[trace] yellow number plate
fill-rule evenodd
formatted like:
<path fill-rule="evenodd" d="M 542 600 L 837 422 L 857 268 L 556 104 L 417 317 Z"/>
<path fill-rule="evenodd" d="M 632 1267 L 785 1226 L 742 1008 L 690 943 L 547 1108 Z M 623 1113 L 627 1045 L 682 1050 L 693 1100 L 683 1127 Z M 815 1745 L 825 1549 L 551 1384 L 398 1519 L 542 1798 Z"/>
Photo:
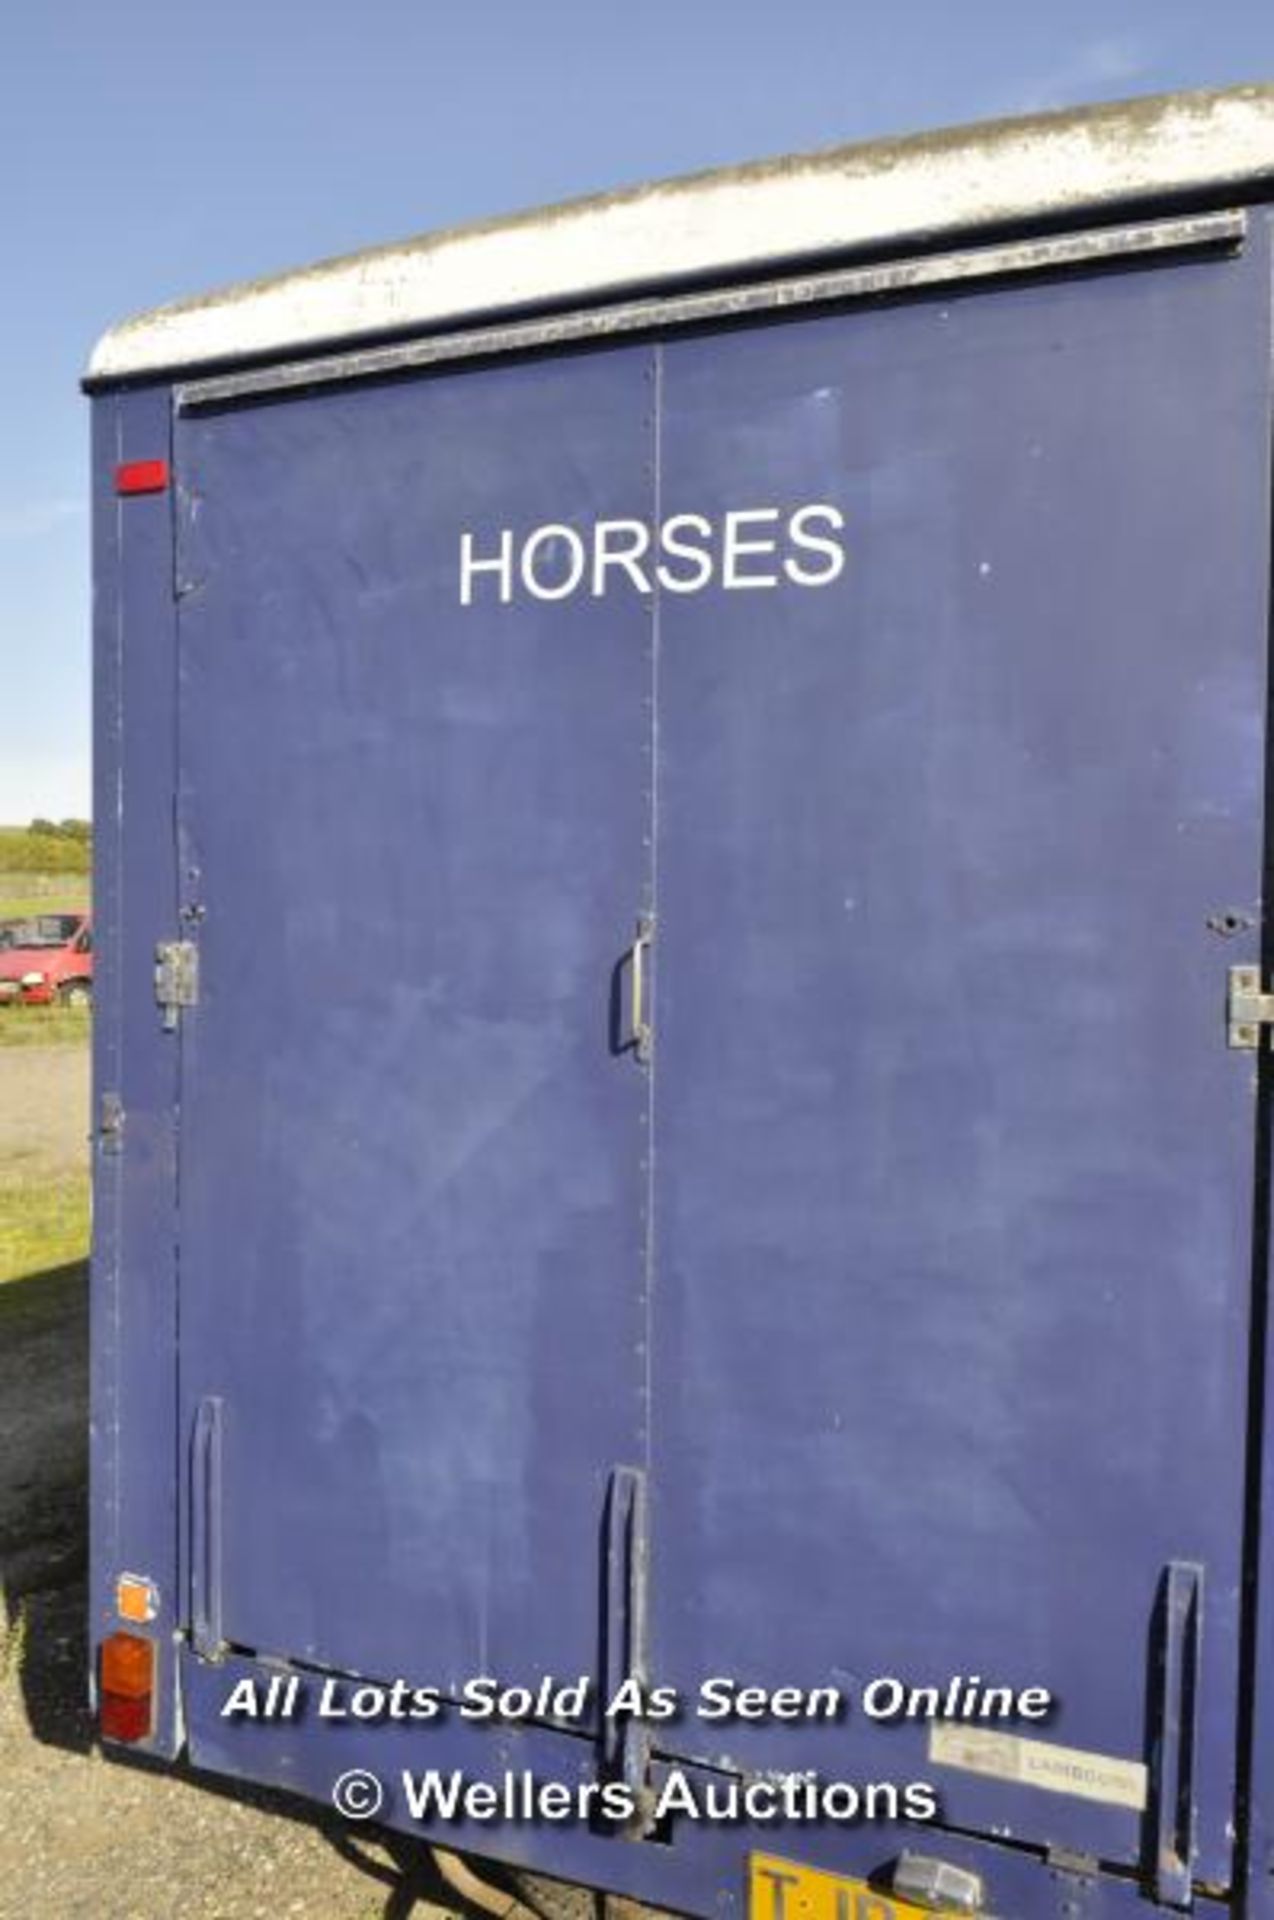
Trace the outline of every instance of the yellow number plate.
<path fill-rule="evenodd" d="M 752 1854 L 749 1863 L 749 1920 L 936 1920 L 932 1912 L 878 1891 L 864 1881 L 836 1875 L 764 1854 Z"/>

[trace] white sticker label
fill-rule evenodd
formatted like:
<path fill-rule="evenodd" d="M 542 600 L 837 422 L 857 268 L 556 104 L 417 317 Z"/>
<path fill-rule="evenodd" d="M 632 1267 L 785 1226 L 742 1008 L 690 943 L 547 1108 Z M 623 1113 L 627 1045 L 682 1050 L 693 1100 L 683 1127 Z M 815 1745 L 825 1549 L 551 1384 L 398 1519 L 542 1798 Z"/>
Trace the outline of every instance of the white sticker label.
<path fill-rule="evenodd" d="M 1142 1812 L 1148 1796 L 1147 1769 L 1141 1763 L 949 1722 L 938 1722 L 930 1726 L 929 1757 L 933 1763 Z"/>

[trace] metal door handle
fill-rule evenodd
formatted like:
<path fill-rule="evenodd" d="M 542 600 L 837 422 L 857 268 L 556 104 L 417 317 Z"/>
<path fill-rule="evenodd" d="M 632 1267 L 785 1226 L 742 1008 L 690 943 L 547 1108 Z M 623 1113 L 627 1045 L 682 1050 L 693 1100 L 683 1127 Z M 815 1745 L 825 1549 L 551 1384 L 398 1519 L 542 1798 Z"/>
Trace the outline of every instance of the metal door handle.
<path fill-rule="evenodd" d="M 630 951 L 630 1015 L 631 1043 L 636 1060 L 642 1064 L 649 1060 L 651 1048 L 651 1027 L 645 1015 L 646 979 L 645 954 L 653 939 L 654 921 L 644 916 L 638 920 L 636 937 Z"/>

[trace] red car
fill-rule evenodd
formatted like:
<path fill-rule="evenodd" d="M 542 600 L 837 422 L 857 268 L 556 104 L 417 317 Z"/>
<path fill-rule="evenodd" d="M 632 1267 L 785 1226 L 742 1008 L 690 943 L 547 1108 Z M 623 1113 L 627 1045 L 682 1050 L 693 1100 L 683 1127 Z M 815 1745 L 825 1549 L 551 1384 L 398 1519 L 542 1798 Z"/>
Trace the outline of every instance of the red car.
<path fill-rule="evenodd" d="M 13 1003 L 66 1005 L 86 1008 L 91 1004 L 93 963 L 91 916 L 84 911 L 43 913 L 24 920 L 0 923 L 0 1006 Z"/>

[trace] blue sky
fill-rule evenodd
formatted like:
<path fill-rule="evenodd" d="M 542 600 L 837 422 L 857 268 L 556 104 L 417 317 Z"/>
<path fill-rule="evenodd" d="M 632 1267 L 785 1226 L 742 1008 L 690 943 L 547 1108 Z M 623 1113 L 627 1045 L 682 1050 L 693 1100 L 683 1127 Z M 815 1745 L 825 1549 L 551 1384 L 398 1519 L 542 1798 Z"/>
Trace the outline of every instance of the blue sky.
<path fill-rule="evenodd" d="M 1074 0 L 1055 8 L 997 0 L 876 0 L 645 0 L 624 8 L 598 0 L 472 0 L 460 7 L 419 0 L 228 0 L 204 8 L 149 0 L 49 0 L 8 10 L 0 56 L 0 194 L 6 263 L 0 385 L 0 822 L 87 812 L 89 744 L 87 411 L 76 382 L 94 337 L 128 312 L 224 282 L 441 225 L 703 166 L 1006 113 L 1176 88 L 1274 77 L 1274 7 L 1269 0 Z"/>

